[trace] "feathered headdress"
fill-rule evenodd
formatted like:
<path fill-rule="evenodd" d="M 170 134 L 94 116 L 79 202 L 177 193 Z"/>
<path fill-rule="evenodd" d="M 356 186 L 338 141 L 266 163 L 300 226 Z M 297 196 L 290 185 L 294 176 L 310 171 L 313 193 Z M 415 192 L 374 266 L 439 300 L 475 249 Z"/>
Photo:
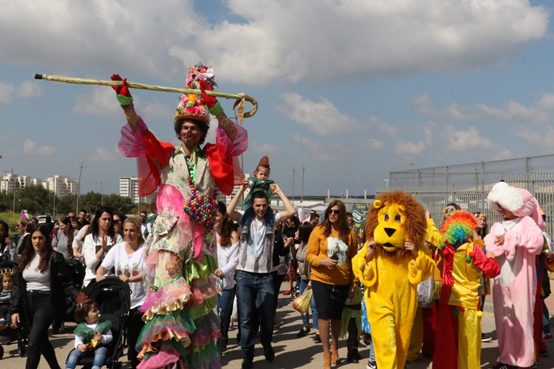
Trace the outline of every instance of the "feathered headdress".
<path fill-rule="evenodd" d="M 210 121 L 209 109 L 203 100 L 201 95 L 191 94 L 187 95 L 183 94 L 179 103 L 176 109 L 177 113 L 174 120 L 187 119 L 197 120 L 209 125 Z M 214 76 L 215 76 L 213 68 L 206 66 L 201 63 L 199 63 L 188 70 L 185 89 L 200 89 L 199 81 L 204 80 L 211 89 L 216 91 L 217 85 L 214 81 Z"/>

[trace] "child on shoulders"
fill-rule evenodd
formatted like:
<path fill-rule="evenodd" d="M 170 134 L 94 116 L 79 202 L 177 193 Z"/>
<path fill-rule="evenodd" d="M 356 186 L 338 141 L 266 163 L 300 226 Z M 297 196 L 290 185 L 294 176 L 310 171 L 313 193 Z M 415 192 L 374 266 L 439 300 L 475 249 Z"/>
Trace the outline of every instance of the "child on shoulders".
<path fill-rule="evenodd" d="M 274 231 L 274 222 L 275 216 L 273 211 L 269 205 L 271 203 L 271 199 L 273 192 L 269 186 L 275 182 L 269 179 L 270 169 L 269 160 L 268 156 L 264 156 L 260 161 L 254 173 L 254 177 L 248 177 L 250 191 L 245 199 L 246 209 L 242 218 L 242 226 L 241 233 L 244 235 L 248 235 L 250 231 L 250 225 L 255 217 L 254 210 L 252 207 L 252 195 L 254 192 L 261 191 L 265 192 L 268 199 L 268 207 L 265 216 L 266 235 L 271 235 Z"/>

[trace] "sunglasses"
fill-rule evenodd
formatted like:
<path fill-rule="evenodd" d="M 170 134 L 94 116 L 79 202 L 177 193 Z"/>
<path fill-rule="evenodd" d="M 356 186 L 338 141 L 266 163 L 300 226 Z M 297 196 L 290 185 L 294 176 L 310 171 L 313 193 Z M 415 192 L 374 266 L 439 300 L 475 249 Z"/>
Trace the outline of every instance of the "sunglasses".
<path fill-rule="evenodd" d="M 340 214 L 340 210 L 338 209 L 331 209 L 330 211 L 329 209 L 329 214 L 333 214 L 338 215 Z"/>
<path fill-rule="evenodd" d="M 445 208 L 444 207 L 443 212 L 445 214 L 447 214 L 456 210 L 456 208 L 452 206 L 449 206 Z"/>
<path fill-rule="evenodd" d="M 114 220 L 113 223 L 116 224 L 121 223 L 121 220 Z"/>
<path fill-rule="evenodd" d="M 143 215 L 140 215 L 140 218 L 145 218 L 147 216 Z"/>

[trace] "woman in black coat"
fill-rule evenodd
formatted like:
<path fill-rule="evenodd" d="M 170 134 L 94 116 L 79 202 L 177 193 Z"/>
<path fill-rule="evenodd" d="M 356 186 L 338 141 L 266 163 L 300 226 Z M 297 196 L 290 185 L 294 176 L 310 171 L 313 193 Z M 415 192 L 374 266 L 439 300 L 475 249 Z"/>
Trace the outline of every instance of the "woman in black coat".
<path fill-rule="evenodd" d="M 60 369 L 53 347 L 49 341 L 47 331 L 52 321 L 54 310 L 61 309 L 66 309 L 65 302 L 65 293 L 74 298 L 78 292 L 65 263 L 63 255 L 53 250 L 51 246 L 49 226 L 41 225 L 27 240 L 14 280 L 11 302 L 9 312 L 12 317 L 12 322 L 15 327 L 21 324 L 31 329 L 28 338 L 28 347 L 26 369 L 37 369 L 42 352 L 51 369 Z"/>

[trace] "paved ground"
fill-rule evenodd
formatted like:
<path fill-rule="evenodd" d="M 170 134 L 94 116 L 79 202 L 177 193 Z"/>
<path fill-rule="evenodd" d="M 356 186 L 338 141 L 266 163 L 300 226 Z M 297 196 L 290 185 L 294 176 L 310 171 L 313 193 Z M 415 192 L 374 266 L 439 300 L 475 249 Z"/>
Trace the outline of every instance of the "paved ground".
<path fill-rule="evenodd" d="M 291 308 L 292 299 L 281 295 L 279 301 L 277 316 L 280 326 L 274 333 L 274 347 L 276 355 L 274 362 L 269 363 L 264 360 L 262 347 L 258 344 L 256 348 L 254 365 L 254 369 L 301 368 L 310 368 L 319 369 L 322 365 L 322 352 L 321 345 L 313 343 L 313 333 L 306 337 L 297 339 L 296 335 L 301 326 L 301 319 L 299 314 Z M 235 337 L 238 330 L 234 329 L 230 333 L 229 349 L 224 353 L 223 364 L 225 368 L 236 369 L 240 368 L 241 362 L 241 351 L 237 344 Z M 61 334 L 51 337 L 51 341 L 56 350 L 58 360 L 62 368 L 66 358 L 73 345 L 73 334 Z M 5 352 L 4 357 L 0 362 L 0 368 L 21 369 L 25 368 L 25 358 L 18 358 L 16 343 L 4 346 Z M 497 342 L 494 338 L 492 342 L 483 344 L 482 353 L 482 367 L 488 368 L 491 363 L 495 363 L 498 355 Z M 489 333 L 496 339 L 494 325 L 494 319 L 491 306 L 488 301 L 483 321 L 483 331 Z M 361 343 L 360 352 L 364 358 L 363 362 L 348 364 L 344 359 L 339 367 L 351 369 L 365 369 L 370 349 Z M 542 358 L 538 368 L 554 368 L 554 342 L 547 342 L 551 357 Z M 407 364 L 406 368 L 413 369 L 431 368 L 430 360 L 426 358 L 421 358 L 415 362 Z M 346 357 L 346 343 L 342 342 L 339 352 L 342 359 Z M 554 312 L 554 296 L 546 300 L 550 308 L 550 312 Z M 43 358 L 38 369 L 49 369 L 47 364 Z M 74 325 L 68 325 L 65 330 L 69 332 L 73 330 Z M 130 369 L 129 365 L 125 362 L 123 369 Z"/>

